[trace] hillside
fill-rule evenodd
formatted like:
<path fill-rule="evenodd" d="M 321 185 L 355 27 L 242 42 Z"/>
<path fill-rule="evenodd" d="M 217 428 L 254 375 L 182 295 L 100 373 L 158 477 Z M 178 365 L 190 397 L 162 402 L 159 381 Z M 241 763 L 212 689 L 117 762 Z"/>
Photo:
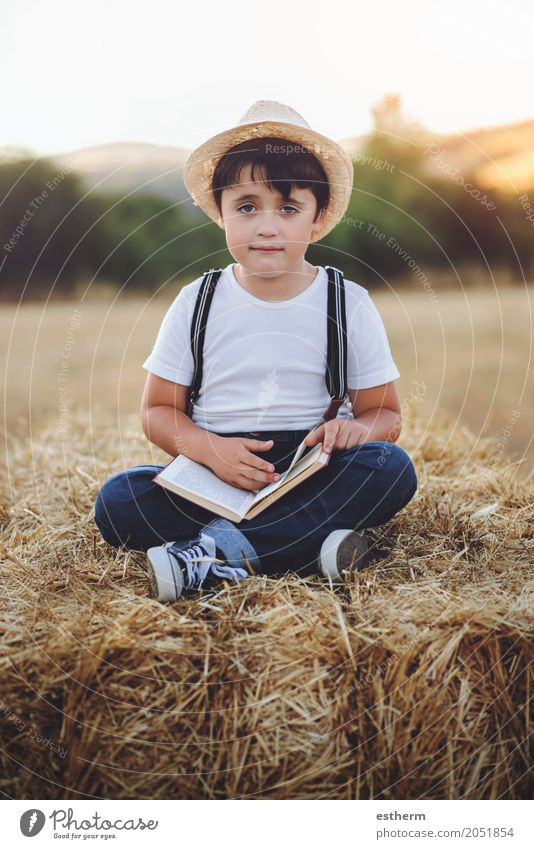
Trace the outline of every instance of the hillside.
<path fill-rule="evenodd" d="M 534 120 L 511 125 L 480 129 L 465 134 L 442 137 L 436 140 L 445 154 L 439 162 L 445 162 L 453 168 L 457 168 L 465 176 L 472 173 L 476 183 L 487 189 L 495 189 L 508 192 L 524 192 L 534 188 Z M 432 170 L 432 152 L 429 158 L 429 169 Z M 436 161 L 434 168 L 439 167 Z"/>
<path fill-rule="evenodd" d="M 183 167 L 189 151 L 181 148 L 134 142 L 117 142 L 54 155 L 54 159 L 62 168 L 76 170 L 84 179 L 88 186 L 94 186 L 103 191 L 125 193 L 133 191 L 159 195 L 171 201 L 181 201 L 188 198 L 183 181 Z"/>
<path fill-rule="evenodd" d="M 413 126 L 397 127 L 388 137 L 406 138 L 420 146 L 423 159 L 423 167 L 429 175 L 445 177 L 449 174 L 461 175 L 466 182 L 470 179 L 477 185 L 486 189 L 494 189 L 512 193 L 534 191 L 534 119 L 520 123 L 472 130 L 461 134 L 440 135 L 431 133 L 419 127 L 414 131 Z M 367 136 L 356 136 L 342 140 L 343 146 L 357 159 L 367 140 Z"/>
<path fill-rule="evenodd" d="M 493 188 L 511 192 L 524 192 L 534 188 L 534 120 L 516 124 L 477 129 L 461 134 L 443 135 L 433 134 L 418 127 L 415 140 L 421 145 L 424 165 L 428 172 L 443 176 L 447 169 L 458 169 L 466 181 L 470 175 L 483 188 Z M 182 178 L 182 168 L 189 153 L 189 149 L 138 142 L 118 142 L 57 154 L 53 157 L 63 168 L 76 169 L 89 185 L 106 191 L 154 193 L 175 202 L 188 198 Z M 365 144 L 367 137 L 361 135 L 343 139 L 342 143 L 355 159 Z"/>

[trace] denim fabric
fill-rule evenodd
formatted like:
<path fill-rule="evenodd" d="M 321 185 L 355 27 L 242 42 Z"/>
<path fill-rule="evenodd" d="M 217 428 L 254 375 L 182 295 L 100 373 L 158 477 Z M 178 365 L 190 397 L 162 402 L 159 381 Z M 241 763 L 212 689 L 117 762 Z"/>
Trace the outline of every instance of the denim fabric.
<path fill-rule="evenodd" d="M 348 528 L 355 529 L 379 526 L 388 521 L 410 501 L 417 489 L 417 479 L 413 463 L 404 449 L 394 443 L 373 441 L 331 455 L 328 465 L 251 520 L 232 523 L 152 482 L 162 465 L 143 465 L 130 468 L 111 476 L 102 487 L 95 503 L 95 521 L 104 539 L 113 546 L 141 550 L 173 540 L 185 542 L 195 538 L 208 523 L 225 530 L 226 553 L 236 564 L 246 549 L 254 560 L 254 570 L 261 574 L 275 574 L 293 570 L 308 575 L 315 571 L 320 545 L 332 530 Z M 275 439 L 271 450 L 253 452 L 275 465 L 277 471 L 284 472 L 307 431 L 272 432 L 219 434 L 226 437 L 237 436 L 262 440 Z M 234 533 L 229 533 L 229 526 L 234 527 Z"/>
<path fill-rule="evenodd" d="M 233 523 L 222 517 L 218 517 L 207 524 L 204 529 L 215 541 L 217 549 L 217 556 L 225 560 L 229 566 L 246 568 L 245 557 L 257 573 L 260 569 L 260 563 L 256 551 L 241 530 Z"/>

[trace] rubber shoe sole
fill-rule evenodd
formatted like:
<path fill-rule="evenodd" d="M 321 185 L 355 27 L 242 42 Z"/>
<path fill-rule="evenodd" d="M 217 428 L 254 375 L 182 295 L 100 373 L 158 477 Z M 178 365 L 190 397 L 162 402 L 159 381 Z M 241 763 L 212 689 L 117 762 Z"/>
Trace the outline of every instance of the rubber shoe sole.
<path fill-rule="evenodd" d="M 153 595 L 161 602 L 173 602 L 179 599 L 182 594 L 184 583 L 182 571 L 178 564 L 171 559 L 172 555 L 162 546 L 156 546 L 147 550 L 147 570 L 150 587 Z"/>
<path fill-rule="evenodd" d="M 330 584 L 342 584 L 344 580 L 344 573 L 348 571 L 360 571 L 366 567 L 369 557 L 368 539 L 365 530 L 340 529 L 330 533 L 321 546 L 319 557 L 319 570 Z"/>

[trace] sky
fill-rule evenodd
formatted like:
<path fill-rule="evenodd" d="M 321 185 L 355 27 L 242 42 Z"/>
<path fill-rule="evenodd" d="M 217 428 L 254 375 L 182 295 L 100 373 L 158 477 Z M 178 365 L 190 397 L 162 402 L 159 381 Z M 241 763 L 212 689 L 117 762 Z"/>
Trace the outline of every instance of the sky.
<path fill-rule="evenodd" d="M 29 0 L 18 4 L 0 0 L 0 68 L 3 80 L 0 119 L 0 146 L 23 146 L 42 156 L 117 141 L 132 141 L 191 148 L 236 123 L 254 101 L 268 98 L 291 105 L 318 131 L 339 140 L 368 132 L 372 127 L 371 107 L 387 93 L 400 93 L 406 114 L 434 132 L 456 132 L 534 119 L 531 54 L 534 30 L 534 4 L 529 0 L 450 0 L 446 3 L 415 0 L 364 3 L 357 0 L 271 0 L 267 3 L 250 0 L 204 0 L 187 4 L 162 0 L 140 3 L 123 1 Z"/>

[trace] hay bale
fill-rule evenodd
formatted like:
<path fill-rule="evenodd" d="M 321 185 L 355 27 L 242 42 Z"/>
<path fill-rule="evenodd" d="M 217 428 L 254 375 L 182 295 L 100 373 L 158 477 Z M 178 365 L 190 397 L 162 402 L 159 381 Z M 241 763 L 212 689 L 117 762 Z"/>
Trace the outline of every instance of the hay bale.
<path fill-rule="evenodd" d="M 3 650 L 0 680 L 1 792 L 17 798 L 399 798 L 519 798 L 528 796 L 529 668 L 532 635 L 533 483 L 519 481 L 519 463 L 492 462 L 494 443 L 451 428 L 446 420 L 429 432 L 415 421 L 402 441 L 416 465 L 421 486 L 413 502 L 387 525 L 372 530 L 375 564 L 334 592 L 318 577 L 260 577 L 167 607 L 149 597 L 143 554 L 114 551 L 100 538 L 91 518 L 97 490 L 108 474 L 147 459 L 149 449 L 133 418 L 127 435 L 102 424 L 91 434 L 88 419 L 81 414 L 71 422 L 71 441 L 58 443 L 54 427 L 44 429 L 36 443 L 14 445 L 0 502 L 0 558 L 6 601 L 0 622 Z"/>

